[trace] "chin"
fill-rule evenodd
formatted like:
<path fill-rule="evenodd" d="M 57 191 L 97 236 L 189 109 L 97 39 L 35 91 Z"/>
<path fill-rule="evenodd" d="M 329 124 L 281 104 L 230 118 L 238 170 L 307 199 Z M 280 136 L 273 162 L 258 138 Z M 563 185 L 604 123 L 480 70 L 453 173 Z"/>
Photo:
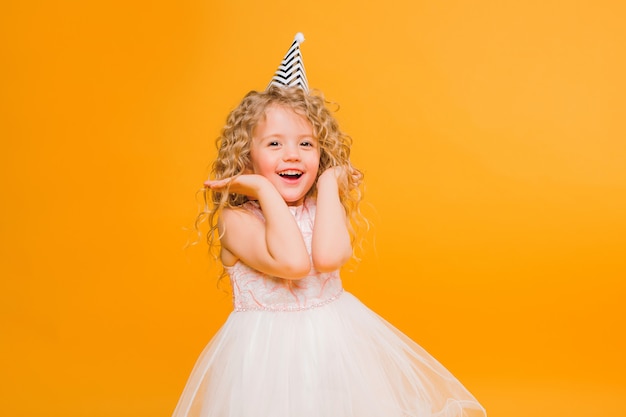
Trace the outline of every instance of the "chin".
<path fill-rule="evenodd" d="M 303 197 L 297 198 L 291 198 L 285 199 L 286 203 L 290 206 L 299 205 L 303 203 L 306 197 L 304 195 Z"/>

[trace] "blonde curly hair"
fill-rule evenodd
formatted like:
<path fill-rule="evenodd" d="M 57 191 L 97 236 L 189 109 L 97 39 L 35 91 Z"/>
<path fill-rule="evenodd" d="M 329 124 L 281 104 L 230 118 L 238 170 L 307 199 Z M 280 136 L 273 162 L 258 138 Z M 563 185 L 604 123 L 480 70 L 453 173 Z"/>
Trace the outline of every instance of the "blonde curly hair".
<path fill-rule="evenodd" d="M 217 179 L 222 179 L 241 175 L 251 168 L 251 145 L 254 129 L 264 118 L 268 107 L 276 105 L 283 106 L 306 118 L 313 126 L 313 134 L 318 141 L 320 149 L 320 159 L 317 177 L 327 169 L 333 167 L 341 167 L 346 174 L 339 178 L 339 189 L 340 199 L 350 221 L 350 233 L 355 241 L 355 230 L 368 223 L 358 210 L 362 195 L 360 187 L 364 174 L 352 165 L 350 158 L 352 139 L 340 130 L 338 122 L 327 107 L 325 98 L 321 92 L 306 92 L 300 88 L 271 86 L 262 92 L 250 91 L 228 116 L 225 125 L 216 141 L 218 152 L 217 157 L 213 162 L 210 177 Z M 205 208 L 196 221 L 196 228 L 204 221 L 208 221 L 209 227 L 207 238 L 210 248 L 218 246 L 219 237 L 217 233 L 217 218 L 222 208 L 237 208 L 249 200 L 245 195 L 230 193 L 228 189 L 221 191 L 214 191 L 204 190 Z M 305 197 L 315 197 L 317 188 L 314 184 Z"/>

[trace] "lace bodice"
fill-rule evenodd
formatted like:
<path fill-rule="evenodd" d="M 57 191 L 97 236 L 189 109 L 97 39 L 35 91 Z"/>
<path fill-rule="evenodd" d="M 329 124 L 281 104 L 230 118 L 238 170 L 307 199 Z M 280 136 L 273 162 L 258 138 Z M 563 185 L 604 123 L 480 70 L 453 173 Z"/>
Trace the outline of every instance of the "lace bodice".
<path fill-rule="evenodd" d="M 312 269 L 307 277 L 299 280 L 288 280 L 267 275 L 253 269 L 239 261 L 234 265 L 226 268 L 232 284 L 234 309 L 238 311 L 263 310 L 268 311 L 298 311 L 317 307 L 329 303 L 338 297 L 342 291 L 342 284 L 338 271 L 327 273 L 321 273 Z M 316 209 L 314 199 L 307 199 L 303 205 L 290 208 L 302 233 L 309 255 L 311 252 L 311 242 Z M 264 221 L 263 213 L 257 203 L 249 202 L 243 206 Z"/>

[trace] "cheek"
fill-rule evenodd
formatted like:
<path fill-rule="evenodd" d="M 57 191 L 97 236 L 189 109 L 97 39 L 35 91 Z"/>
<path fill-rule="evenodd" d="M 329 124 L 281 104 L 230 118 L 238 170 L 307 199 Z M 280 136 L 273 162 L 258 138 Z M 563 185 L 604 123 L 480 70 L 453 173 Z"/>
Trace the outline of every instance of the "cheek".
<path fill-rule="evenodd" d="M 260 174 L 263 172 L 263 168 L 257 163 L 252 162 L 249 169 L 251 172 L 252 173 L 256 174 Z"/>
<path fill-rule="evenodd" d="M 251 172 L 257 174 L 261 174 L 269 172 L 274 170 L 274 166 L 273 161 L 262 153 L 259 153 L 255 155 L 251 155 L 251 160 L 249 165 Z"/>
<path fill-rule="evenodd" d="M 313 158 L 312 159 L 311 165 L 314 165 L 318 171 L 322 166 L 322 160 L 319 153 L 317 153 L 317 155 Z"/>

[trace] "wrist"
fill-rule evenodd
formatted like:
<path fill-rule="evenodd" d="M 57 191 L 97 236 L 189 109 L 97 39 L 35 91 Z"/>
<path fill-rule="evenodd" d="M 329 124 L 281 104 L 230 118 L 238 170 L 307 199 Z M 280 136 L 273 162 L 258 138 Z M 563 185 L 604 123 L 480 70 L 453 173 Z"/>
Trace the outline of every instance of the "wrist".
<path fill-rule="evenodd" d="M 317 187 L 318 194 L 338 194 L 339 187 L 338 185 L 337 178 L 333 175 L 323 175 L 318 178 Z"/>
<path fill-rule="evenodd" d="M 257 200 L 272 200 L 276 198 L 282 199 L 281 195 L 273 184 L 265 177 L 259 176 L 258 182 L 255 182 L 255 192 Z"/>

